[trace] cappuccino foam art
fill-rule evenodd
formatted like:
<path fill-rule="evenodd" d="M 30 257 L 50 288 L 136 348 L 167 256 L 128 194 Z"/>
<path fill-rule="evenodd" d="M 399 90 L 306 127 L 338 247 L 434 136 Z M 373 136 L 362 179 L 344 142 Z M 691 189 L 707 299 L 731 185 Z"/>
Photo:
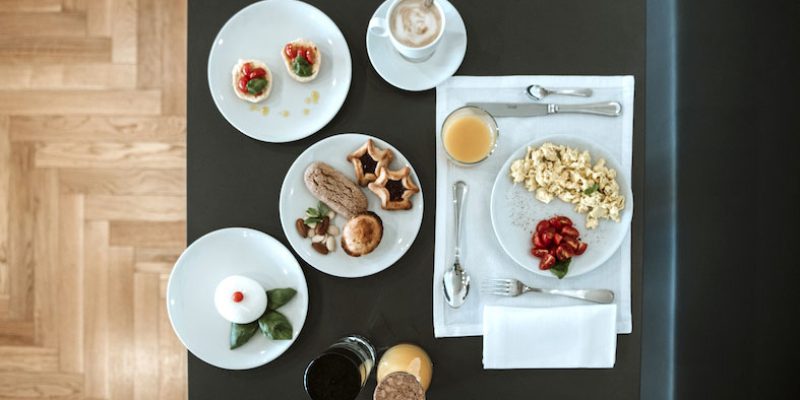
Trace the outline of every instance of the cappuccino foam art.
<path fill-rule="evenodd" d="M 432 43 L 436 40 L 440 33 L 442 26 L 442 17 L 437 7 L 433 5 L 429 7 L 424 6 L 425 0 L 401 0 L 394 8 L 390 17 L 390 27 L 392 34 L 397 41 L 404 45 L 411 47 L 423 47 Z"/>

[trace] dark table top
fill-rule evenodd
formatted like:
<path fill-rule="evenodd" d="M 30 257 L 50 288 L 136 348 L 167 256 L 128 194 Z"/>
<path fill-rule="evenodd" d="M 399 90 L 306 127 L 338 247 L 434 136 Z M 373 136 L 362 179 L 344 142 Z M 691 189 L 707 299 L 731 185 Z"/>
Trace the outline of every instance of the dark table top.
<path fill-rule="evenodd" d="M 639 397 L 641 330 L 638 325 L 640 314 L 643 223 L 639 206 L 634 214 L 632 284 L 633 334 L 619 336 L 616 367 L 608 370 L 483 370 L 481 337 L 434 339 L 432 321 L 432 278 L 434 243 L 434 206 L 425 207 L 423 224 L 415 244 L 395 266 L 373 276 L 356 279 L 335 278 L 320 272 L 300 260 L 310 291 L 309 313 L 304 328 L 294 345 L 278 359 L 262 367 L 246 371 L 223 371 L 189 355 L 189 393 L 191 399 L 253 398 L 304 399 L 302 375 L 306 364 L 335 339 L 351 332 L 366 335 L 380 348 L 401 341 L 416 342 L 428 350 L 436 366 L 429 397 L 433 399 L 502 399 L 559 396 L 563 398 L 633 399 Z M 295 158 L 312 143 L 334 134 L 353 131 L 373 134 L 395 145 L 415 167 L 430 206 L 435 200 L 435 91 L 412 93 L 396 89 L 382 80 L 373 69 L 365 52 L 365 27 L 380 1 L 309 1 L 331 17 L 343 32 L 352 53 L 353 79 L 347 99 L 337 116 L 317 134 L 289 144 L 261 143 L 237 132 L 217 111 L 208 90 L 206 75 L 208 53 L 214 37 L 226 20 L 251 1 L 241 0 L 193 0 L 189 2 L 188 103 L 188 236 L 191 242 L 206 233 L 224 227 L 241 226 L 259 229 L 288 245 L 278 221 L 278 193 L 285 173 Z M 645 0 L 586 1 L 582 0 L 454 1 L 467 27 L 468 49 L 457 75 L 570 74 L 612 75 L 633 74 L 637 81 L 634 116 L 633 192 L 638 204 L 643 205 L 645 10 Z M 374 374 L 360 398 L 369 399 L 375 384 Z"/>

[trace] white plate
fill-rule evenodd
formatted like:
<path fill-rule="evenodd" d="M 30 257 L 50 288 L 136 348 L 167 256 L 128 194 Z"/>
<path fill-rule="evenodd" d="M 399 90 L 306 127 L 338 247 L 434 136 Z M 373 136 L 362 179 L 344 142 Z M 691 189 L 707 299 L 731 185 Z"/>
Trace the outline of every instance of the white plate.
<path fill-rule="evenodd" d="M 225 118 L 241 132 L 255 139 L 268 142 L 288 142 L 306 137 L 320 130 L 335 116 L 347 97 L 351 81 L 351 55 L 347 44 L 341 32 L 332 20 L 320 10 L 306 3 L 293 0 L 269 0 L 254 3 L 238 12 L 222 27 L 211 48 L 208 64 L 208 81 L 211 94 L 217 107 Z M 248 58 L 263 60 L 272 72 L 274 86 L 269 97 L 252 108 L 250 103 L 236 97 L 232 84 L 231 71 L 238 60 Z M 308 83 L 301 83 L 292 79 L 285 67 L 281 52 L 285 44 L 297 38 L 306 38 L 316 43 L 322 54 L 321 69 L 316 79 Z M 306 103 L 313 90 L 319 93 L 318 104 Z M 269 107 L 268 115 L 262 115 L 262 107 Z M 288 116 L 281 115 L 282 111 L 288 111 Z"/>
<path fill-rule="evenodd" d="M 301 268 L 289 250 L 273 237 L 258 231 L 246 228 L 226 228 L 209 233 L 192 243 L 181 255 L 171 273 L 167 288 L 167 308 L 173 329 L 186 348 L 203 361 L 220 368 L 235 370 L 254 368 L 270 362 L 285 352 L 294 342 L 302 330 L 308 310 L 308 288 Z M 258 331 L 248 343 L 234 350 L 229 349 L 230 323 L 219 315 L 214 304 L 214 295 L 217 284 L 226 277 L 234 274 L 247 276 L 259 282 L 266 290 L 287 287 L 297 289 L 297 295 L 287 304 L 279 309 L 290 321 L 293 327 L 293 339 L 284 341 L 271 341 Z"/>
<path fill-rule="evenodd" d="M 388 37 L 382 37 L 367 30 L 366 41 L 368 56 L 375 70 L 385 81 L 398 88 L 410 91 L 421 91 L 433 88 L 454 74 L 462 63 L 466 52 L 467 40 L 465 25 L 459 13 L 451 3 L 445 0 L 438 0 L 444 12 L 446 20 L 444 33 L 434 54 L 427 60 L 417 63 L 409 61 L 400 55 L 393 47 Z M 374 14 L 372 18 L 385 18 L 387 12 L 392 0 L 388 0 L 381 4 Z"/>
<path fill-rule="evenodd" d="M 495 181 L 491 197 L 491 215 L 494 231 L 501 246 L 510 257 L 522 267 L 537 274 L 548 277 L 556 278 L 551 272 L 538 269 L 539 259 L 530 254 L 531 244 L 531 235 L 538 221 L 557 215 L 567 216 L 572 220 L 581 235 L 581 240 L 588 244 L 587 251 L 582 255 L 574 257 L 565 278 L 574 277 L 591 271 L 603 264 L 620 246 L 630 226 L 633 207 L 633 199 L 630 186 L 617 160 L 599 145 L 574 136 L 558 135 L 535 140 L 515 151 L 503 165 Z M 576 212 L 573 205 L 556 199 L 547 204 L 541 202 L 535 198 L 533 193 L 527 191 L 522 184 L 514 185 L 509 176 L 510 165 L 513 161 L 524 157 L 528 146 L 540 146 L 546 142 L 565 145 L 581 150 L 588 150 L 594 163 L 601 158 L 605 159 L 608 166 L 618 172 L 617 179 L 621 192 L 625 198 L 625 206 L 619 223 L 609 220 L 600 220 L 598 227 L 592 230 L 585 228 L 585 216 Z"/>
<path fill-rule="evenodd" d="M 305 216 L 305 209 L 318 205 L 318 200 L 314 198 L 305 185 L 303 177 L 308 164 L 318 161 L 325 162 L 355 181 L 355 174 L 351 163 L 346 160 L 346 156 L 358 148 L 371 138 L 375 145 L 383 149 L 388 148 L 394 152 L 394 159 L 390 167 L 393 171 L 411 164 L 397 149 L 380 139 L 362 134 L 339 134 L 320 141 L 310 147 L 297 158 L 287 173 L 281 189 L 279 206 L 281 223 L 285 234 L 292 248 L 309 264 L 320 271 L 334 276 L 351 278 L 367 276 L 381 271 L 392 265 L 403 256 L 413 243 L 420 229 L 423 213 L 423 199 L 422 188 L 413 167 L 411 174 L 414 181 L 420 188 L 420 192 L 415 194 L 411 199 L 413 206 L 410 210 L 388 211 L 382 209 L 378 197 L 366 188 L 362 188 L 369 201 L 369 210 L 375 212 L 382 220 L 384 229 L 382 241 L 372 253 L 359 257 L 350 257 L 341 249 L 340 242 L 341 236 L 336 236 L 337 244 L 336 251 L 323 256 L 312 249 L 310 239 L 301 238 L 295 227 L 295 221 Z M 346 222 L 343 217 L 336 215 L 335 224 L 340 230 Z"/>

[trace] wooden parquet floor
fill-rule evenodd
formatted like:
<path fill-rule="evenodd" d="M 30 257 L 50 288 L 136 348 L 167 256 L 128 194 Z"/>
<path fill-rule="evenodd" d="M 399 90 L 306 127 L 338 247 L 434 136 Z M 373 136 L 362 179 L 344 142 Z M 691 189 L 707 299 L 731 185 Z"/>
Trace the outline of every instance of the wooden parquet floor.
<path fill-rule="evenodd" d="M 185 244 L 185 138 L 186 0 L 0 0 L 0 399 L 181 399 L 186 397 L 186 352 L 173 334 L 167 318 L 164 298 L 167 275 Z"/>

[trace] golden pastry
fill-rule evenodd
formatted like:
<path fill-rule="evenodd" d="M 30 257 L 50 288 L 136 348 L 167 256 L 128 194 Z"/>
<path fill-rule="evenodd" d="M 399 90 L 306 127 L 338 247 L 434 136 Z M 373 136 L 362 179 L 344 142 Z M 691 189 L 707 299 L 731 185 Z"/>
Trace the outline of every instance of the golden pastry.
<path fill-rule="evenodd" d="M 352 163 L 355 171 L 357 183 L 362 186 L 366 186 L 377 179 L 378 172 L 382 168 L 388 167 L 393 159 L 393 152 L 389 149 L 382 150 L 376 147 L 370 138 L 362 146 L 347 156 L 347 160 Z"/>
<path fill-rule="evenodd" d="M 409 210 L 413 205 L 410 199 L 415 193 L 419 192 L 419 188 L 414 183 L 410 175 L 411 169 L 407 166 L 399 170 L 392 171 L 387 168 L 380 169 L 377 179 L 373 182 L 368 184 L 368 188 L 380 198 L 382 208 L 386 210 Z"/>
<path fill-rule="evenodd" d="M 383 226 L 381 218 L 373 212 L 368 211 L 355 216 L 346 223 L 342 230 L 341 245 L 342 249 L 350 256 L 357 257 L 370 253 L 379 245 L 382 239 L 383 230 Z"/>

